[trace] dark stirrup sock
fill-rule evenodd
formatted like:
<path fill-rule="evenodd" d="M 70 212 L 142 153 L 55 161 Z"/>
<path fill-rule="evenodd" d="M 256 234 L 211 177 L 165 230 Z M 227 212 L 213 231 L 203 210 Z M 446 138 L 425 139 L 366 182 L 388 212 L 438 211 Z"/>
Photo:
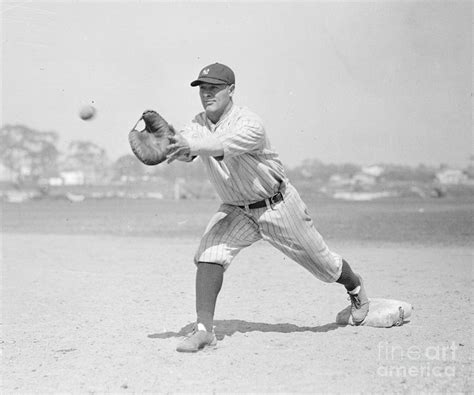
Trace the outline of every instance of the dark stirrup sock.
<path fill-rule="evenodd" d="M 217 298 L 222 286 L 224 269 L 222 265 L 204 262 L 199 262 L 197 266 L 196 281 L 196 302 L 197 322 L 203 324 L 210 333 L 213 329 L 213 322 L 215 309 Z"/>
<path fill-rule="evenodd" d="M 343 259 L 342 262 L 342 270 L 341 274 L 339 278 L 336 282 L 341 284 L 345 286 L 345 287 L 348 291 L 352 291 L 353 290 L 360 285 L 360 281 L 356 274 L 354 273 L 348 263 Z"/>

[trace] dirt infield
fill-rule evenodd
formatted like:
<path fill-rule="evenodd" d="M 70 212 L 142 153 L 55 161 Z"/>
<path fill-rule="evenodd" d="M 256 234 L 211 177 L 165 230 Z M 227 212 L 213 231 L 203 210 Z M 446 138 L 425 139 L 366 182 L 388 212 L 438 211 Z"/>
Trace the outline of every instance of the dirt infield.
<path fill-rule="evenodd" d="M 194 319 L 194 269 L 191 260 L 199 238 L 198 234 L 188 234 L 180 238 L 148 235 L 127 235 L 86 232 L 55 232 L 25 231 L 12 211 L 27 212 L 15 206 L 3 211 L 10 228 L 2 233 L 2 296 L 3 393 L 121 393 L 304 392 L 472 392 L 472 312 L 470 300 L 472 285 L 472 249 L 468 245 L 378 241 L 330 240 L 330 246 L 345 256 L 365 277 L 370 296 L 402 299 L 410 302 L 416 307 L 411 321 L 400 327 L 384 329 L 335 325 L 335 315 L 349 303 L 339 285 L 321 283 L 262 241 L 244 251 L 227 271 L 216 314 L 216 331 L 219 341 L 216 349 L 190 355 L 175 352 L 175 345 Z M 89 217 L 101 216 L 96 212 Z"/>

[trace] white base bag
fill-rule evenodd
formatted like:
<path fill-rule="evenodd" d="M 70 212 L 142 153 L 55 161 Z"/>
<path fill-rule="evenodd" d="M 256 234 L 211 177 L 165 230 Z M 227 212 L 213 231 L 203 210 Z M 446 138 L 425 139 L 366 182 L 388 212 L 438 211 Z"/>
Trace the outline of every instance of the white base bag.
<path fill-rule="evenodd" d="M 407 321 L 410 317 L 414 308 L 412 305 L 406 302 L 396 300 L 379 298 L 369 298 L 370 303 L 369 308 L 369 312 L 365 320 L 359 326 L 363 326 L 381 327 L 388 328 L 394 326 L 400 326 Z M 336 317 L 336 323 L 340 325 L 354 325 L 350 312 L 351 306 L 349 305 L 338 313 Z"/>

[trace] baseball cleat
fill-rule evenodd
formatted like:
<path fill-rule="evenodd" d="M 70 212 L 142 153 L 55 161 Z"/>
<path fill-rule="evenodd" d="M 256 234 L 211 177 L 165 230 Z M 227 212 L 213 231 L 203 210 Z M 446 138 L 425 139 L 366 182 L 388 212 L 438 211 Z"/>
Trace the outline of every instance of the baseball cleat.
<path fill-rule="evenodd" d="M 196 352 L 210 346 L 216 346 L 217 340 L 214 332 L 209 332 L 205 329 L 204 325 L 199 323 L 200 324 L 195 325 L 193 332 L 184 339 L 179 343 L 176 349 L 179 352 Z"/>
<path fill-rule="evenodd" d="M 369 300 L 366 293 L 364 283 L 361 276 L 357 275 L 360 281 L 360 285 L 353 290 L 348 292 L 349 298 L 351 302 L 351 313 L 352 319 L 355 325 L 360 325 L 365 319 L 369 311 Z"/>

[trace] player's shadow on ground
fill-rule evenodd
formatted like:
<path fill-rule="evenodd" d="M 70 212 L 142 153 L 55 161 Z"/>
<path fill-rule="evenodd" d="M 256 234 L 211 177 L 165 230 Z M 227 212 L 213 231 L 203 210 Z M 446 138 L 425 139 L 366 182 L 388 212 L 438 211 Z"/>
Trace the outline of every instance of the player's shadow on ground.
<path fill-rule="evenodd" d="M 342 326 L 335 323 L 331 323 L 319 326 L 312 327 L 304 326 L 298 326 L 293 324 L 285 323 L 274 324 L 251 322 L 240 320 L 217 320 L 214 322 L 215 326 L 215 333 L 218 340 L 222 340 L 226 336 L 231 336 L 237 332 L 241 333 L 256 332 L 271 332 L 284 333 L 307 332 L 313 332 L 317 333 L 328 332 L 339 328 Z M 189 334 L 193 329 L 194 323 L 190 323 L 185 326 L 178 332 L 166 332 L 147 335 L 150 338 L 154 338 L 165 339 L 173 337 L 180 337 Z"/>

